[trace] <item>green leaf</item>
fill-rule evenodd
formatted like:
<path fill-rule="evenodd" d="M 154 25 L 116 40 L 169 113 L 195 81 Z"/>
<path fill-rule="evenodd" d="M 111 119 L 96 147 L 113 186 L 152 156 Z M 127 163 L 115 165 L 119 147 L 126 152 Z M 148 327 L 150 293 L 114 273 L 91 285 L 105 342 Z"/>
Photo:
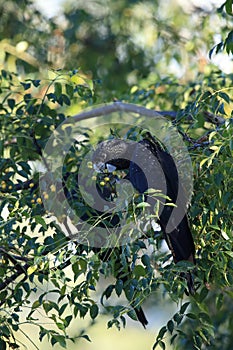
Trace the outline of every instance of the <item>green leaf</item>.
<path fill-rule="evenodd" d="M 3 326 L 0 326 L 0 334 L 4 335 L 6 337 L 10 337 L 11 331 L 10 333 L 10 329 L 5 325 L 1 325 Z"/>
<path fill-rule="evenodd" d="M 39 339 L 41 342 L 42 340 L 47 333 L 47 329 L 46 331 L 42 326 L 40 326 Z"/>
<path fill-rule="evenodd" d="M 226 101 L 229 105 L 230 101 L 230 98 L 228 94 L 227 96 L 227 94 L 223 92 L 219 92 L 219 96 L 223 99 L 225 100 L 223 101 Z"/>
<path fill-rule="evenodd" d="M 97 304 L 93 304 L 90 308 L 90 315 L 92 319 L 95 319 L 97 316 L 99 312 L 99 309 Z"/>
<path fill-rule="evenodd" d="M 225 4 L 225 6 L 227 14 L 231 15 L 232 17 L 233 15 L 233 4 L 232 0 L 227 0 Z"/>
<path fill-rule="evenodd" d="M 198 115 L 197 116 L 198 127 L 203 128 L 205 123 L 205 119 L 203 115 L 200 114 Z"/>
<path fill-rule="evenodd" d="M 74 94 L 74 90 L 72 85 L 66 84 L 65 87 L 67 95 L 72 99 Z"/>
<path fill-rule="evenodd" d="M 133 299 L 135 291 L 135 287 L 131 284 L 129 286 L 125 291 L 126 298 L 130 301 Z"/>
<path fill-rule="evenodd" d="M 107 328 L 111 328 L 114 324 L 116 326 L 119 331 L 120 329 L 120 323 L 117 319 L 113 319 L 109 321 L 108 320 L 107 327 Z"/>
<path fill-rule="evenodd" d="M 129 311 L 128 310 L 127 314 L 132 320 L 137 321 L 138 319 L 135 311 L 133 309 Z"/>
<path fill-rule="evenodd" d="M 27 179 L 28 179 L 29 175 L 28 173 L 23 170 L 19 170 L 17 171 L 19 175 Z"/>
<path fill-rule="evenodd" d="M 70 106 L 71 104 L 71 102 L 68 96 L 64 94 L 62 94 L 61 98 L 62 96 L 62 100 L 66 105 Z"/>
<path fill-rule="evenodd" d="M 171 320 L 169 320 L 167 324 L 167 328 L 170 333 L 172 334 L 174 329 L 174 322 Z"/>
<path fill-rule="evenodd" d="M 183 304 L 180 309 L 180 313 L 183 315 L 190 304 L 190 302 L 187 302 Z"/>
<path fill-rule="evenodd" d="M 225 41 L 225 44 L 226 50 L 228 54 L 233 53 L 233 31 L 231 31 L 228 35 Z"/>
<path fill-rule="evenodd" d="M 31 84 L 29 83 L 25 83 L 21 82 L 19 83 L 23 86 L 24 90 L 28 90 L 31 86 Z"/>
<path fill-rule="evenodd" d="M 104 294 L 107 300 L 111 295 L 114 288 L 114 285 L 109 285 L 103 294 L 104 297 Z"/>
<path fill-rule="evenodd" d="M 19 107 L 18 109 L 17 107 L 16 114 L 16 115 L 21 116 L 25 113 L 24 112 L 23 107 Z"/>
<path fill-rule="evenodd" d="M 202 312 L 198 314 L 198 318 L 200 321 L 200 319 L 204 321 L 208 324 L 211 325 L 211 321 L 210 317 L 207 313 L 203 312 Z"/>
<path fill-rule="evenodd" d="M 12 111 L 14 109 L 15 105 L 15 100 L 13 99 L 8 99 L 7 101 L 8 105 L 11 109 Z"/>
<path fill-rule="evenodd" d="M 138 204 L 137 203 L 136 208 L 143 208 L 150 207 L 150 204 L 146 202 L 142 202 Z"/>
<path fill-rule="evenodd" d="M 52 335 L 51 338 L 51 344 L 54 345 L 57 343 L 59 343 L 60 346 L 64 348 L 66 348 L 66 341 L 65 336 L 59 335 Z"/>
<path fill-rule="evenodd" d="M 40 216 L 35 216 L 35 218 L 34 218 L 36 223 L 41 225 L 46 231 L 47 229 L 47 225 L 44 219 Z"/>
<path fill-rule="evenodd" d="M 155 350 L 158 345 L 159 345 L 159 341 L 156 341 L 153 345 L 152 350 Z"/>
<path fill-rule="evenodd" d="M 73 264 L 72 263 L 72 268 L 74 275 L 74 281 L 78 280 L 77 279 L 83 272 L 80 266 L 78 261 L 76 262 Z"/>
<path fill-rule="evenodd" d="M 159 341 L 158 345 L 159 343 L 159 345 L 162 349 L 163 350 L 167 349 L 166 348 L 166 346 L 164 342 L 163 341 Z"/>
<path fill-rule="evenodd" d="M 233 258 L 233 252 L 231 251 L 226 251 L 225 253 L 232 258 Z"/>
<path fill-rule="evenodd" d="M 118 297 L 121 295 L 123 288 L 123 281 L 120 279 L 118 279 L 115 285 L 115 290 Z"/>
<path fill-rule="evenodd" d="M 40 300 L 36 300 L 33 304 L 32 306 L 32 310 L 37 308 L 42 304 L 38 301 Z"/>
<path fill-rule="evenodd" d="M 201 350 L 203 342 L 202 338 L 198 335 L 194 335 L 194 339 L 195 347 L 197 350 Z"/>
<path fill-rule="evenodd" d="M 226 113 L 224 107 L 224 103 L 221 103 L 218 108 L 217 111 L 217 113 L 225 114 L 226 116 Z"/>
<path fill-rule="evenodd" d="M 39 86 L 41 81 L 39 80 L 32 80 L 32 84 L 36 87 L 38 87 Z"/>
<path fill-rule="evenodd" d="M 55 94 L 57 99 L 61 96 L 62 92 L 62 87 L 61 83 L 57 82 L 55 82 L 54 87 L 54 94 Z"/>
<path fill-rule="evenodd" d="M 53 309 L 53 305 L 48 301 L 44 301 L 46 302 L 43 302 L 43 307 L 46 313 L 46 314 L 51 310 Z"/>
<path fill-rule="evenodd" d="M 67 303 L 66 303 L 62 305 L 59 310 L 59 316 L 61 316 L 64 312 L 66 308 L 68 305 Z"/>
<path fill-rule="evenodd" d="M 183 315 L 181 315 L 178 313 L 176 313 L 173 317 L 174 321 L 178 324 L 176 325 L 179 325 L 183 319 Z"/>
<path fill-rule="evenodd" d="M 145 276 L 147 273 L 145 268 L 141 265 L 136 265 L 133 271 L 136 277 Z"/>
<path fill-rule="evenodd" d="M 16 289 L 14 295 L 13 295 L 15 300 L 17 301 L 15 302 L 20 302 L 22 299 L 23 294 L 23 290 L 21 288 L 17 288 L 19 289 Z"/>
<path fill-rule="evenodd" d="M 91 341 L 88 335 L 82 335 L 79 337 L 83 338 L 88 341 L 91 342 Z"/>
<path fill-rule="evenodd" d="M 14 321 L 17 322 L 19 321 L 19 315 L 15 313 L 12 313 L 11 316 Z"/>
<path fill-rule="evenodd" d="M 167 327 L 165 326 L 163 326 L 160 330 L 158 336 L 157 337 L 158 341 L 159 339 L 163 339 L 163 338 L 167 331 Z"/>
<path fill-rule="evenodd" d="M 6 300 L 7 295 L 7 291 L 5 290 L 1 292 L 0 295 L 0 299 L 2 302 L 5 298 Z"/>
<path fill-rule="evenodd" d="M 65 317 L 65 325 L 67 328 L 72 320 L 72 315 L 69 315 Z"/>
<path fill-rule="evenodd" d="M 0 349 L 2 350 L 6 350 L 6 342 L 2 339 L 0 339 Z"/>
<path fill-rule="evenodd" d="M 211 93 L 210 91 L 205 91 L 201 97 L 203 102 L 204 102 L 213 95 Z"/>
<path fill-rule="evenodd" d="M 205 299 L 209 292 L 209 290 L 205 287 L 203 287 L 200 293 L 199 298 L 199 302 L 201 302 Z"/>
<path fill-rule="evenodd" d="M 145 265 L 147 267 L 151 266 L 150 265 L 150 259 L 148 255 L 146 254 L 144 254 L 141 258 L 141 260 L 144 266 Z"/>
<path fill-rule="evenodd" d="M 175 334 L 171 337 L 170 342 L 171 346 L 173 344 L 175 340 L 178 335 L 179 334 Z"/>
<path fill-rule="evenodd" d="M 88 308 L 86 306 L 80 305 L 79 309 L 80 313 L 80 317 L 83 318 L 85 317 L 88 311 Z"/>
<path fill-rule="evenodd" d="M 8 74 L 7 75 L 7 71 L 2 69 L 1 72 L 2 77 L 6 79 Z"/>
<path fill-rule="evenodd" d="M 19 164 L 25 172 L 30 173 L 31 169 L 30 165 L 26 162 L 25 161 L 22 161 L 18 162 L 18 166 Z"/>

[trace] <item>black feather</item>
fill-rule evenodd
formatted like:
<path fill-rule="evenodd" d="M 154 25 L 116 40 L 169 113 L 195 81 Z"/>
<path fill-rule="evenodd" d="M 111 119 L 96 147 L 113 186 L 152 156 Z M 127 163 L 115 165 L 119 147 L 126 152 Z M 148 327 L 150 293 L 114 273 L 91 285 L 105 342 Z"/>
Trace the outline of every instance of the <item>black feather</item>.
<path fill-rule="evenodd" d="M 185 193 L 178 199 L 178 192 L 183 190 L 180 186 L 179 175 L 174 161 L 171 155 L 151 136 L 144 139 L 138 143 L 116 139 L 103 142 L 99 145 L 93 156 L 93 163 L 100 165 L 105 165 L 109 164 L 114 166 L 119 170 L 126 170 L 128 179 L 140 194 L 144 194 L 150 188 L 155 188 L 165 194 L 170 198 L 171 202 L 176 204 L 183 213 L 179 221 L 172 229 L 168 228 L 173 210 L 173 206 L 163 206 L 159 212 L 158 222 L 160 225 L 168 246 L 172 253 L 173 257 L 175 263 L 185 260 L 195 263 L 195 248 L 193 238 L 190 230 L 186 213 L 186 200 L 182 201 L 185 197 Z M 145 329 L 148 322 L 142 309 L 139 305 L 134 308 L 138 319 Z M 193 278 L 190 272 L 184 273 L 187 281 L 188 292 L 191 294 L 195 293 Z M 83 214 L 82 220 L 92 220 L 99 216 L 104 214 L 100 211 L 94 211 L 89 208 L 89 214 Z M 98 252 L 100 257 L 103 261 L 108 260 L 111 255 L 112 249 L 108 249 L 103 251 L 97 247 L 92 250 Z M 102 198 L 109 200 L 111 196 L 111 188 L 105 188 L 101 190 L 97 188 L 98 192 Z M 105 217 L 109 224 L 116 227 L 120 224 L 120 219 L 116 213 L 112 218 Z M 130 277 L 130 271 L 128 270 L 129 274 L 117 274 L 116 278 L 121 279 L 126 287 Z M 145 195 L 147 202 L 150 204 L 152 212 L 157 199 Z M 117 253 L 121 254 L 121 250 Z"/>

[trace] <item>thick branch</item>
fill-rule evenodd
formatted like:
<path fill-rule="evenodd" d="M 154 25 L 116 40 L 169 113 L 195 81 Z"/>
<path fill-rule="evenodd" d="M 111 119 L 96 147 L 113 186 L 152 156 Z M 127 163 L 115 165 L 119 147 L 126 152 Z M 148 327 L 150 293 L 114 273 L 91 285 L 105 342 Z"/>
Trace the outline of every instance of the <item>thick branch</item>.
<path fill-rule="evenodd" d="M 224 124 L 225 120 L 224 118 L 219 116 L 206 111 L 204 112 L 202 113 L 204 113 L 204 117 L 209 121 L 214 124 L 219 125 Z"/>
<path fill-rule="evenodd" d="M 18 59 L 22 60 L 31 65 L 37 68 L 39 68 L 41 67 L 41 63 L 31 55 L 29 53 L 20 51 L 21 52 L 17 51 L 17 50 L 15 47 L 8 43 L 5 43 L 1 42 L 0 44 L 1 50 L 2 50 L 14 56 Z"/>
<path fill-rule="evenodd" d="M 99 107 L 92 110 L 82 112 L 74 116 L 73 117 L 74 120 L 78 122 L 79 121 L 89 119 L 100 116 L 109 114 L 110 113 L 122 111 L 120 112 L 129 112 L 137 114 L 142 114 L 149 117 L 155 117 L 159 118 L 163 115 L 161 113 L 156 111 L 150 110 L 144 107 L 128 103 L 118 102 L 112 102 L 114 103 L 104 105 L 104 106 Z"/>
<path fill-rule="evenodd" d="M 169 117 L 174 120 L 177 116 L 178 112 L 174 111 L 161 111 L 151 110 L 144 107 L 128 103 L 118 102 L 114 102 L 109 104 L 96 108 L 92 110 L 82 112 L 74 116 L 73 117 L 75 121 L 79 121 L 89 119 L 100 116 L 115 112 L 129 112 L 150 117 L 162 118 L 161 116 Z M 223 124 L 225 121 L 225 119 L 217 115 L 215 115 L 209 112 L 204 112 L 205 118 L 215 124 Z"/>

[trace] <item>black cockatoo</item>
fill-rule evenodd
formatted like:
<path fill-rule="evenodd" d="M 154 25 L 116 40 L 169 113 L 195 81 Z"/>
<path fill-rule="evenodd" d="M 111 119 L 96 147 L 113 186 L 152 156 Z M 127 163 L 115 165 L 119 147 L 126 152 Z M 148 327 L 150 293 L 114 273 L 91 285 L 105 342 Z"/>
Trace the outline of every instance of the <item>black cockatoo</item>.
<path fill-rule="evenodd" d="M 103 142 L 99 145 L 93 155 L 93 162 L 95 167 L 100 170 L 110 166 L 118 170 L 123 170 L 127 172 L 126 178 L 140 194 L 144 194 L 150 187 L 159 190 L 167 196 L 179 208 L 178 217 L 172 218 L 172 215 L 174 207 L 169 205 L 164 205 L 159 212 L 158 224 L 159 224 L 163 233 L 168 246 L 172 253 L 173 257 L 175 263 L 184 260 L 195 263 L 195 248 L 193 238 L 190 230 L 186 213 L 187 207 L 187 203 L 179 177 L 175 161 L 171 155 L 150 135 L 137 143 L 118 139 L 114 139 Z M 138 319 L 144 327 L 148 323 L 141 307 L 135 308 Z M 194 293 L 193 279 L 190 273 L 186 273 L 187 284 L 190 295 Z M 145 194 L 147 202 L 149 203 L 152 211 L 153 211 L 156 199 Z"/>
<path fill-rule="evenodd" d="M 128 174 L 125 178 L 130 181 L 134 188 L 141 194 L 145 193 L 150 187 L 158 190 L 165 191 L 166 196 L 170 198 L 171 202 L 176 204 L 180 208 L 178 220 L 172 220 L 171 216 L 174 207 L 169 205 L 164 205 L 160 212 L 158 222 L 163 232 L 168 245 L 172 253 L 175 262 L 186 260 L 194 262 L 194 258 L 195 248 L 193 238 L 188 223 L 188 219 L 186 213 L 186 198 L 181 187 L 182 187 L 175 162 L 170 154 L 164 150 L 158 142 L 151 136 L 149 139 L 144 139 L 138 143 L 116 139 L 103 142 L 98 146 L 93 156 L 93 162 L 96 168 L 100 169 L 107 165 L 111 165 L 118 170 L 128 170 Z M 152 211 L 155 203 L 155 199 L 148 195 L 147 202 L 151 205 Z M 182 194 L 178 197 L 178 191 Z M 171 226 L 174 221 L 174 227 Z"/>

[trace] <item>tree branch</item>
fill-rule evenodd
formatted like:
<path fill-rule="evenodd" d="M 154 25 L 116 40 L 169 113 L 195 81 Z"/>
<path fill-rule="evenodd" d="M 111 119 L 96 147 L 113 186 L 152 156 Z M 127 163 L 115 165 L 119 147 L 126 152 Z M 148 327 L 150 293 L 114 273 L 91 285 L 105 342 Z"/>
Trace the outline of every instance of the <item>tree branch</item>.
<path fill-rule="evenodd" d="M 117 101 L 94 109 L 93 110 L 85 111 L 73 116 L 73 119 L 78 122 L 79 121 L 89 119 L 100 116 L 115 112 L 129 112 L 141 115 L 144 115 L 148 117 L 152 117 L 161 118 L 161 116 L 168 117 L 172 119 L 176 119 L 178 112 L 174 111 L 161 111 L 151 110 L 144 107 L 128 103 L 121 102 Z M 225 119 L 217 115 L 213 114 L 209 112 L 203 112 L 206 119 L 211 122 L 218 125 L 224 123 Z"/>

